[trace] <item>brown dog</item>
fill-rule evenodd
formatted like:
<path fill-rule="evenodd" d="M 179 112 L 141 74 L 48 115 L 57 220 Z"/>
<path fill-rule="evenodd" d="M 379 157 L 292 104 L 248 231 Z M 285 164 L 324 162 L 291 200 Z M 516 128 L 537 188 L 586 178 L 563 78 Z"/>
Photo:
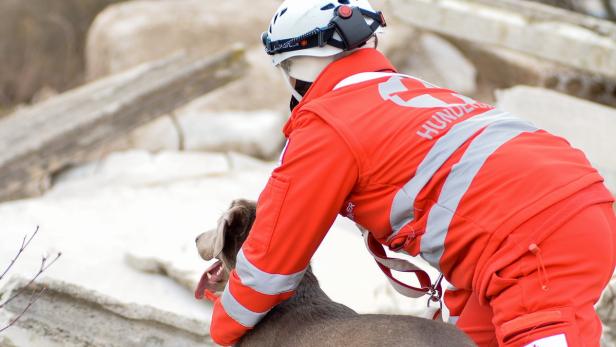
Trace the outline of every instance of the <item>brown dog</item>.
<path fill-rule="evenodd" d="M 408 346 L 413 347 L 442 346 L 475 346 L 466 336 L 452 325 L 415 317 L 395 315 L 360 315 L 344 305 L 334 302 L 322 291 L 316 278 L 309 267 L 293 297 L 272 309 L 256 327 L 243 337 L 237 346 L 293 346 L 297 347 L 328 346 Z M 235 267 L 236 257 L 252 226 L 256 215 L 256 203 L 245 200 L 236 200 L 220 219 L 217 229 L 201 234 L 196 240 L 199 253 L 204 260 L 220 259 L 205 272 L 196 291 L 196 296 L 201 299 L 205 290 L 216 292 L 222 291 L 227 282 L 230 271 Z"/>

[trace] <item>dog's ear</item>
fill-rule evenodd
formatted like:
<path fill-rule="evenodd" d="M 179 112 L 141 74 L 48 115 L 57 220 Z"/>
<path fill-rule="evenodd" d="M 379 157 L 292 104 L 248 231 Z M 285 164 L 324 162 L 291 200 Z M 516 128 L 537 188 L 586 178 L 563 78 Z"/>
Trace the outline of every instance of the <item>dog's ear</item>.
<path fill-rule="evenodd" d="M 243 222 L 243 218 L 246 210 L 241 206 L 233 206 L 222 215 L 218 222 L 217 229 L 208 232 L 202 235 L 200 241 L 205 245 L 209 245 L 208 251 L 202 253 L 203 258 L 206 260 L 210 260 L 219 256 L 223 249 L 226 241 L 231 235 L 227 234 L 231 231 L 231 227 L 235 224 Z"/>

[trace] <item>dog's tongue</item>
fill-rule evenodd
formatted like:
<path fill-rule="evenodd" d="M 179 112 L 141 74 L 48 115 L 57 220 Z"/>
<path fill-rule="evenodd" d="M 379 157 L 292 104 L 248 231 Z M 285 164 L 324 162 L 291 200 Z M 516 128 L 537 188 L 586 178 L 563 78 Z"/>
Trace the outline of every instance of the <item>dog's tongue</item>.
<path fill-rule="evenodd" d="M 212 292 L 216 291 L 216 285 L 222 281 L 223 267 L 222 261 L 218 260 L 211 266 L 205 271 L 200 280 L 197 288 L 195 292 L 195 298 L 199 300 L 203 299 L 205 294 L 205 290 L 208 290 Z"/>

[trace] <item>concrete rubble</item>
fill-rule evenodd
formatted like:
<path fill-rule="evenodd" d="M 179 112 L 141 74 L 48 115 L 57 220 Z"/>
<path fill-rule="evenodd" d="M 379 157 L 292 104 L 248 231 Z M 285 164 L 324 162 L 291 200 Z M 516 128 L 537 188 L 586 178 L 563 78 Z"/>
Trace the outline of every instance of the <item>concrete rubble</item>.
<path fill-rule="evenodd" d="M 604 325 L 603 338 L 601 342 L 602 347 L 612 347 L 616 346 L 616 274 L 610 282 L 597 306 L 597 311 Z"/>
<path fill-rule="evenodd" d="M 616 77 L 611 66 L 616 64 L 616 48 L 615 44 L 616 27 L 614 23 L 540 4 L 516 0 L 480 1 L 457 0 L 451 1 L 391 0 L 389 9 L 400 23 L 409 27 L 442 35 L 464 54 L 476 67 L 478 76 L 478 91 L 472 96 L 486 102 L 493 102 L 492 91 L 522 84 L 542 87 L 611 106 L 616 108 Z M 407 13 L 416 13 L 412 16 L 402 15 Z"/>
<path fill-rule="evenodd" d="M 171 116 L 162 118 L 136 130 L 128 137 L 126 145 L 130 148 L 142 149 L 154 152 L 164 150 L 225 152 L 233 151 L 264 159 L 273 159 L 278 156 L 284 143 L 284 137 L 281 130 L 285 120 L 280 113 L 269 111 L 241 112 L 221 112 L 215 113 L 203 111 L 200 100 L 176 111 Z"/>
<path fill-rule="evenodd" d="M 390 5 L 396 9 L 395 14 L 399 20 L 420 28 L 478 43 L 508 48 L 538 57 L 598 74 L 616 77 L 616 24 L 606 21 L 569 12 L 548 6 L 527 1 L 505 0 L 494 1 L 486 0 L 473 1 L 463 0 L 440 1 L 436 0 L 391 0 Z"/>
<path fill-rule="evenodd" d="M 26 295 L 19 296 L 6 307 L 7 312 L 17 315 L 22 312 L 29 303 L 31 292 L 46 288 L 45 293 L 23 316 L 16 324 L 15 329 L 30 332 L 37 336 L 34 340 L 13 331 L 8 332 L 15 345 L 35 347 L 55 345 L 69 347 L 99 346 L 103 347 L 182 346 L 205 346 L 212 345 L 207 332 L 208 321 L 187 318 L 149 306 L 123 302 L 77 285 L 53 279 L 48 279 L 30 287 L 26 287 L 29 279 L 16 277 L 4 287 L 4 294 L 9 296 L 26 288 Z"/>
<path fill-rule="evenodd" d="M 202 57 L 223 50 L 238 42 L 244 44 L 250 51 L 248 55 L 249 63 L 252 67 L 244 78 L 208 99 L 210 110 L 236 110 L 275 109 L 284 107 L 288 102 L 288 93 L 279 76 L 272 67 L 261 46 L 260 33 L 266 30 L 272 14 L 280 3 L 276 0 L 246 0 L 231 2 L 192 0 L 164 1 L 142 0 L 144 1 L 132 1 L 110 6 L 97 17 L 89 33 L 87 41 L 87 75 L 91 80 L 119 72 L 144 62 L 159 59 L 175 51 L 185 51 L 189 56 Z M 227 19 L 234 18 L 232 25 Z"/>
<path fill-rule="evenodd" d="M 42 227 L 36 240 L 17 264 L 14 273 L 26 278 L 38 268 L 38 255 L 60 249 L 64 256 L 48 271 L 46 280 L 63 282 L 101 296 L 122 304 L 131 309 L 153 308 L 199 324 L 199 329 L 188 332 L 207 334 L 211 310 L 210 303 L 194 301 L 193 286 L 208 265 L 198 257 L 194 244 L 196 235 L 215 226 L 218 218 L 232 200 L 240 197 L 256 199 L 275 164 L 262 162 L 237 153 L 222 154 L 179 152 L 163 152 L 155 155 L 142 151 L 116 152 L 105 160 L 74 168 L 59 175 L 50 191 L 41 198 L 0 204 L 0 218 L 3 222 L 3 241 L 0 245 L 0 264 L 6 264 L 14 254 L 24 234 L 33 231 L 36 224 Z M 422 314 L 425 304 L 423 300 L 413 301 L 386 290 L 390 286 L 363 247 L 363 241 L 353 223 L 342 219 L 337 221 L 314 258 L 313 267 L 325 291 L 334 299 L 362 312 L 386 312 Z M 18 328 L 9 337 L 19 347 L 36 346 L 19 341 L 44 341 L 44 331 Z M 43 310 L 52 302 L 42 301 L 36 306 Z M 71 322 L 59 321 L 68 330 Z M 339 283 L 351 283 L 353 290 L 349 292 L 349 286 Z"/>
<path fill-rule="evenodd" d="M 283 143 L 281 128 L 288 113 L 289 93 L 260 46 L 259 33 L 264 30 L 279 1 L 265 0 L 222 2 L 207 0 L 140 0 L 109 6 L 94 22 L 87 41 L 87 75 L 92 81 L 180 51 L 192 57 L 207 56 L 239 41 L 248 46 L 246 54 L 249 67 L 243 77 L 128 134 L 112 146 L 130 149 L 56 173 L 48 183 L 51 189 L 39 198 L 0 204 L 3 238 L 0 244 L 0 266 L 11 259 L 24 235 L 40 225 L 42 231 L 12 272 L 18 276 L 8 283 L 0 282 L 0 294 L 16 290 L 38 267 L 41 254 L 61 250 L 64 255 L 40 282 L 50 290 L 6 336 L 0 337 L 0 347 L 165 346 L 209 345 L 208 330 L 212 304 L 193 300 L 193 290 L 207 264 L 198 257 L 193 238 L 213 226 L 233 198 L 256 199 L 276 164 L 254 158 L 276 160 Z M 601 21 L 581 17 L 532 5 L 534 14 L 526 10 L 511 14 L 510 1 L 475 0 L 389 0 L 372 2 L 376 8 L 385 8 L 390 23 L 379 45 L 402 71 L 489 102 L 498 99 L 498 106 L 568 139 L 573 145 L 584 150 L 616 193 L 616 157 L 610 149 L 615 148 L 616 114 L 613 109 L 541 88 L 514 86 L 518 84 L 537 85 L 616 106 L 613 43 L 615 29 Z M 367 252 L 353 222 L 338 218 L 313 259 L 314 270 L 328 296 L 362 313 L 426 314 L 425 300 L 407 300 L 393 291 Z M 606 328 L 604 347 L 611 347 L 616 339 L 615 279 L 597 307 Z M 0 326 L 23 307 L 26 296 L 0 312 Z M 540 35 L 544 47 L 527 46 L 529 35 Z M 243 25 L 232 28 L 224 24 L 230 16 Z M 564 41 L 573 50 L 557 58 Z M 485 29 L 467 24 L 467 20 L 485 22 Z M 493 96 L 493 87 L 506 88 Z M 554 39 L 555 28 L 564 29 Z M 425 266 L 434 279 L 437 273 Z M 401 15 L 413 10 L 414 16 Z"/>
<path fill-rule="evenodd" d="M 184 150 L 233 150 L 262 158 L 273 159 L 283 139 L 278 125 L 283 123 L 288 112 L 289 93 L 278 71 L 271 66 L 270 59 L 263 51 L 258 35 L 247 37 L 246 32 L 260 33 L 266 27 L 272 11 L 278 3 L 266 0 L 261 0 L 256 13 L 242 13 L 244 24 L 240 27 L 224 26 L 225 34 L 223 39 L 219 19 L 212 20 L 212 12 L 221 19 L 229 15 L 231 8 L 193 0 L 181 0 L 172 4 L 155 1 L 128 2 L 109 7 L 96 19 L 88 38 L 88 73 L 91 79 L 120 71 L 141 62 L 159 58 L 164 52 L 185 51 L 190 55 L 202 55 L 228 46 L 232 39 L 248 45 L 247 58 L 250 67 L 244 77 L 197 100 L 190 105 L 137 130 L 124 140 L 124 147 L 155 151 L 175 149 Z M 391 25 L 382 36 L 379 45 L 405 73 L 409 73 L 431 80 L 440 85 L 472 94 L 476 88 L 476 72 L 474 66 L 451 44 L 442 38 L 428 33 L 419 34 L 403 25 Z M 233 137 L 233 142 L 246 144 L 233 147 L 221 137 Z M 268 116 L 254 110 L 276 110 Z M 227 116 L 211 116 L 215 113 L 225 112 Z M 219 126 L 223 119 L 229 119 L 229 123 Z M 239 128 L 240 120 L 245 126 Z M 182 22 L 181 26 L 171 24 Z"/>
<path fill-rule="evenodd" d="M 401 47 L 390 47 L 388 55 L 401 72 L 416 76 L 442 87 L 451 89 L 467 95 L 473 95 L 477 90 L 477 70 L 473 63 L 455 46 L 443 37 L 427 32 L 407 34 L 408 45 Z M 386 32 L 385 36 L 391 34 Z"/>
<path fill-rule="evenodd" d="M 111 144 L 145 123 L 176 109 L 194 99 L 234 80 L 242 74 L 246 66 L 241 46 L 206 58 L 193 60 L 181 55 L 175 55 L 169 58 L 143 64 L 130 70 L 80 87 L 36 105 L 22 109 L 0 120 L 0 182 L 0 201 L 36 196 L 45 190 L 50 176 L 69 165 L 82 163 L 90 159 L 92 154 Z"/>

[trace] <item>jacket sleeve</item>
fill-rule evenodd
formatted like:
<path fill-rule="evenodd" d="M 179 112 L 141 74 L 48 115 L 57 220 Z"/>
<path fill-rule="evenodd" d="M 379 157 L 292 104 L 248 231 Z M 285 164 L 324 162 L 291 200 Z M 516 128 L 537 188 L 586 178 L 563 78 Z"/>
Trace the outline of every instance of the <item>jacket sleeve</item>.
<path fill-rule="evenodd" d="M 291 297 L 302 279 L 312 257 L 328 231 L 358 178 L 358 165 L 346 144 L 330 126 L 312 114 L 307 114 L 297 121 L 299 123 L 289 136 L 289 142 L 281 160 L 281 165 L 274 170 L 258 201 L 256 219 L 248 237 L 238 255 L 236 267 L 231 273 L 229 281 L 222 296 L 215 303 L 210 333 L 215 342 L 225 346 L 233 344 L 260 321 L 272 307 Z"/>

